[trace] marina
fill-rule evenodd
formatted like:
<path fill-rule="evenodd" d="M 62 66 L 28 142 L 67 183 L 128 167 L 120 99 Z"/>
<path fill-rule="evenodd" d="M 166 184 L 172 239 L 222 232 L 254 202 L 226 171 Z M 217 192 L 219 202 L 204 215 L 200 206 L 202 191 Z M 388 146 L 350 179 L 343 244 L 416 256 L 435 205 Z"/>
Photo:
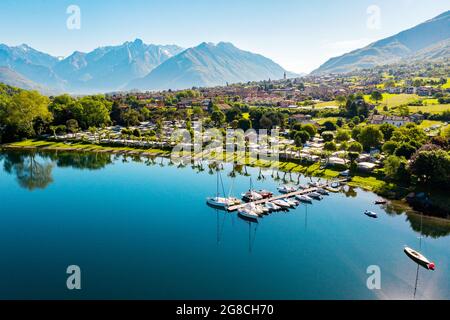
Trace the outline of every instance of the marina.
<path fill-rule="evenodd" d="M 330 186 L 327 182 L 326 184 L 319 184 L 315 187 L 310 187 L 306 189 L 302 189 L 285 194 L 269 197 L 271 198 L 265 198 L 249 202 L 258 205 L 262 205 L 273 202 L 278 200 L 282 200 L 288 198 L 294 198 L 298 196 L 306 196 L 309 194 L 313 194 L 319 190 L 323 188 Z M 231 212 L 236 211 L 245 207 L 249 203 L 242 203 L 244 204 L 233 205 L 228 207 L 227 210 Z M 349 180 L 347 179 L 334 180 L 333 183 L 337 183 L 341 184 L 346 182 Z"/>

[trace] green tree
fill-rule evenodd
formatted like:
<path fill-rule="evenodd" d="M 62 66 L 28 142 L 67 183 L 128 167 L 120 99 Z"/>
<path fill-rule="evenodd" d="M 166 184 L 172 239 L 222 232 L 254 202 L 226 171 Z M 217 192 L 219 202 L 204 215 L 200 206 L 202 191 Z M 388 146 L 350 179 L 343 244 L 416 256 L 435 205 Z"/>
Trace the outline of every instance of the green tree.
<path fill-rule="evenodd" d="M 323 126 L 326 132 L 327 131 L 336 131 L 337 128 L 335 123 L 329 120 L 324 122 Z"/>
<path fill-rule="evenodd" d="M 222 126 L 225 121 L 226 118 L 224 113 L 218 109 L 211 114 L 211 119 L 216 127 L 218 127 Z"/>
<path fill-rule="evenodd" d="M 79 129 L 78 121 L 74 119 L 68 119 L 66 123 L 67 130 L 72 133 L 76 133 L 80 130 Z"/>
<path fill-rule="evenodd" d="M 377 128 L 379 127 L 374 125 L 370 125 L 363 128 L 362 128 L 361 132 L 358 137 L 358 140 L 366 151 L 370 151 L 371 148 L 376 148 L 380 147 L 383 140 L 383 134 L 379 128 Z"/>
<path fill-rule="evenodd" d="M 358 154 L 362 152 L 363 151 L 363 147 L 359 142 L 353 141 L 348 147 L 348 151 L 351 152 L 358 153 Z"/>
<path fill-rule="evenodd" d="M 385 123 L 379 126 L 380 129 L 383 134 L 383 136 L 385 140 L 386 141 L 390 140 L 394 131 L 397 129 L 394 125 L 387 123 Z"/>
<path fill-rule="evenodd" d="M 450 155 L 442 149 L 436 149 L 438 150 L 424 151 L 420 151 L 414 155 L 411 160 L 410 167 L 411 172 L 418 177 L 419 181 L 424 183 L 431 184 L 439 185 L 448 186 L 450 185 Z"/>
<path fill-rule="evenodd" d="M 133 109 L 129 108 L 129 109 L 121 113 L 121 122 L 126 126 L 133 126 L 138 125 L 140 124 L 139 117 L 139 112 Z"/>
<path fill-rule="evenodd" d="M 358 140 L 359 135 L 361 132 L 361 127 L 357 126 L 352 129 L 351 135 L 354 140 Z"/>
<path fill-rule="evenodd" d="M 377 103 L 383 99 L 383 98 L 382 94 L 378 91 L 373 91 L 370 96 L 371 100 L 376 102 Z"/>
<path fill-rule="evenodd" d="M 333 140 L 334 138 L 334 134 L 332 132 L 328 131 L 324 131 L 321 136 L 322 136 L 322 138 L 325 142 L 329 142 Z"/>
<path fill-rule="evenodd" d="M 242 131 L 246 131 L 252 128 L 252 124 L 250 120 L 249 119 L 241 118 L 238 122 L 238 128 L 244 130 Z"/>
<path fill-rule="evenodd" d="M 384 172 L 388 180 L 395 180 L 405 182 L 407 182 L 409 176 L 407 170 L 407 163 L 406 158 L 393 155 L 390 155 L 384 162 Z"/>
<path fill-rule="evenodd" d="M 272 125 L 272 120 L 265 115 L 263 115 L 260 120 L 259 123 L 259 127 L 262 129 L 271 129 L 273 124 Z"/>
<path fill-rule="evenodd" d="M 308 132 L 304 130 L 299 131 L 295 132 L 294 136 L 294 140 L 296 144 L 297 147 L 299 147 L 306 143 L 311 138 Z"/>
<path fill-rule="evenodd" d="M 326 142 L 324 145 L 323 149 L 326 151 L 328 151 L 333 152 L 337 150 L 337 148 L 336 143 L 332 142 Z"/>
<path fill-rule="evenodd" d="M 403 157 L 407 159 L 410 159 L 412 155 L 416 152 L 416 148 L 409 143 L 402 143 L 395 151 L 395 155 L 399 157 Z"/>
<path fill-rule="evenodd" d="M 393 141 L 388 141 L 383 145 L 382 150 L 383 152 L 390 155 L 393 155 L 396 149 L 398 148 L 399 144 L 397 142 Z"/>
<path fill-rule="evenodd" d="M 308 132 L 310 136 L 310 137 L 314 137 L 317 133 L 317 129 L 314 125 L 310 124 L 306 124 L 301 127 L 302 129 L 303 130 Z"/>
<path fill-rule="evenodd" d="M 47 123 L 52 122 L 52 114 L 48 111 L 49 99 L 34 91 L 21 91 L 16 94 L 14 94 L 8 102 L 1 107 L 0 115 L 1 117 L 0 121 L 6 127 L 4 137 L 8 140 L 16 139 L 22 137 L 31 137 L 35 135 L 34 122 L 38 118 Z"/>
<path fill-rule="evenodd" d="M 111 123 L 110 114 L 112 103 L 108 102 L 104 97 L 105 96 L 89 96 L 81 98 L 79 102 L 82 108 L 80 116 L 79 114 L 79 119 L 76 118 L 83 128 L 88 128 L 93 126 L 100 127 Z"/>
<path fill-rule="evenodd" d="M 336 134 L 336 138 L 335 136 L 336 141 L 340 142 L 344 142 L 350 140 L 351 136 L 348 130 L 340 129 L 339 129 Z"/>

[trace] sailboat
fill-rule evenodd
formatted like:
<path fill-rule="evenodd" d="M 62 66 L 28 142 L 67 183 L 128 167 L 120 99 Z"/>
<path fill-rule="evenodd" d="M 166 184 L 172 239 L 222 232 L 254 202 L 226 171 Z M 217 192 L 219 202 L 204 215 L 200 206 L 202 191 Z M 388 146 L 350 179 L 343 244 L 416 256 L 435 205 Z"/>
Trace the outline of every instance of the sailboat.
<path fill-rule="evenodd" d="M 252 180 L 250 177 L 250 188 L 248 192 L 242 194 L 242 199 L 247 202 L 251 202 L 261 200 L 265 197 L 264 196 L 257 192 L 253 190 L 253 187 Z"/>
<path fill-rule="evenodd" d="M 405 245 L 404 251 L 407 256 L 414 261 L 419 265 L 429 270 L 435 270 L 435 263 L 431 261 L 422 254 L 421 253 L 406 246 Z M 423 213 L 421 213 L 421 233 L 422 235 L 423 223 Z M 422 236 L 420 236 L 419 247 L 421 250 L 422 246 Z"/>
<path fill-rule="evenodd" d="M 417 251 L 412 249 L 408 247 L 405 247 L 404 251 L 407 256 L 414 261 L 425 268 L 429 270 L 435 270 L 435 264 L 428 259 L 423 255 Z"/>
<path fill-rule="evenodd" d="M 207 200 L 207 204 L 216 208 L 226 209 L 231 206 L 240 204 L 240 200 L 237 199 L 233 197 L 220 197 L 219 188 L 219 179 L 222 183 L 222 190 L 223 188 L 223 183 L 220 174 L 219 170 L 217 170 L 217 185 L 216 196 L 214 197 L 208 197 Z"/>

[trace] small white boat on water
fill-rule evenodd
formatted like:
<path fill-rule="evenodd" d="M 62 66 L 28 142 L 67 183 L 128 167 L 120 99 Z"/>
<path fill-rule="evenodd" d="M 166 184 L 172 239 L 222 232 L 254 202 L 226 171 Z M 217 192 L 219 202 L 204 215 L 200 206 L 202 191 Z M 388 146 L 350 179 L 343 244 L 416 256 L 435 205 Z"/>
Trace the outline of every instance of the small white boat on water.
<path fill-rule="evenodd" d="M 309 186 L 314 187 L 319 187 L 319 183 L 317 182 L 309 182 L 309 184 L 308 182 Z"/>
<path fill-rule="evenodd" d="M 296 198 L 298 200 L 305 203 L 312 203 L 312 198 L 308 197 L 310 196 L 304 195 L 297 195 Z"/>
<path fill-rule="evenodd" d="M 322 188 L 318 188 L 317 190 L 317 194 L 318 193 L 322 195 L 329 195 L 329 192 L 326 190 Z"/>
<path fill-rule="evenodd" d="M 279 199 L 277 200 L 272 201 L 274 204 L 284 209 L 288 209 L 292 206 L 286 202 L 282 200 Z"/>
<path fill-rule="evenodd" d="M 263 196 L 260 194 L 252 190 L 250 190 L 247 192 L 242 194 L 242 196 L 243 200 L 249 202 L 261 200 L 263 199 Z"/>
<path fill-rule="evenodd" d="M 378 218 L 378 214 L 374 212 L 366 210 L 364 213 L 366 215 L 372 218 Z"/>
<path fill-rule="evenodd" d="M 405 247 L 404 251 L 407 256 L 411 259 L 425 268 L 429 270 L 435 270 L 435 264 L 428 259 L 423 255 L 417 251 L 410 248 L 409 247 Z"/>
<path fill-rule="evenodd" d="M 320 194 L 316 192 L 312 192 L 308 194 L 307 195 L 307 196 L 313 199 L 318 200 L 319 200 L 319 201 L 323 199 L 323 196 Z"/>
<path fill-rule="evenodd" d="M 245 208 L 242 208 L 238 210 L 238 214 L 240 217 L 244 219 L 249 220 L 256 222 L 258 221 L 259 215 L 253 211 L 249 209 Z"/>
<path fill-rule="evenodd" d="M 267 204 L 266 202 L 266 207 L 268 208 L 270 212 L 277 211 L 281 210 L 282 208 L 273 203 L 269 202 Z"/>
<path fill-rule="evenodd" d="M 297 191 L 297 188 L 293 186 L 283 185 L 277 188 L 280 193 L 285 193 L 283 194 L 291 193 Z"/>
<path fill-rule="evenodd" d="M 333 193 L 338 193 L 342 190 L 341 189 L 340 187 L 334 187 L 328 186 L 324 188 L 326 189 L 326 190 Z"/>
<path fill-rule="evenodd" d="M 269 213 L 269 209 L 266 206 L 262 205 L 256 205 L 256 209 L 261 213 L 259 214 L 266 215 Z"/>
<path fill-rule="evenodd" d="M 298 202 L 296 202 L 290 199 L 286 198 L 281 200 L 287 203 L 292 207 L 296 207 L 298 204 Z"/>
<path fill-rule="evenodd" d="M 214 207 L 226 209 L 230 206 L 236 205 L 240 204 L 240 201 L 238 199 L 231 197 L 226 198 L 220 197 L 216 196 L 218 197 L 213 197 L 207 198 L 207 204 Z"/>

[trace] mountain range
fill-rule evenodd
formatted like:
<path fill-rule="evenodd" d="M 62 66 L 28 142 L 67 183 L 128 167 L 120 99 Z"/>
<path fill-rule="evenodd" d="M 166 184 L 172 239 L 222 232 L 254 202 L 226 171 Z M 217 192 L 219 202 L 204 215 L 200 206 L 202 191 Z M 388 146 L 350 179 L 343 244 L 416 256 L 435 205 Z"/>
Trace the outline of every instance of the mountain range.
<path fill-rule="evenodd" d="M 203 43 L 196 47 L 188 49 L 161 64 L 145 77 L 134 81 L 129 84 L 128 89 L 144 89 L 148 88 L 157 89 L 165 89 L 167 88 L 178 89 L 186 88 L 194 86 L 199 87 L 208 87 L 220 85 L 226 85 L 226 83 L 236 83 L 271 79 L 281 79 L 286 71 L 280 66 L 264 56 L 241 50 L 230 43 L 221 42 L 216 45 L 211 43 Z"/>
<path fill-rule="evenodd" d="M 220 43 L 216 45 L 211 43 L 203 43 L 196 47 L 187 49 L 174 45 L 160 45 L 146 44 L 140 39 L 117 46 L 111 46 L 98 48 L 89 53 L 75 52 L 67 58 L 61 59 L 36 50 L 26 45 L 11 47 L 0 45 L 0 81 L 10 85 L 14 85 L 27 89 L 37 89 L 44 92 L 53 92 L 88 93 L 135 89 L 144 90 L 177 89 L 190 88 L 194 86 L 210 86 L 223 85 L 230 83 L 276 79 L 281 79 L 285 73 L 293 75 L 271 60 L 261 55 L 241 50 L 230 43 Z"/>
<path fill-rule="evenodd" d="M 378 65 L 402 62 L 409 62 L 418 60 L 423 61 L 431 61 L 450 57 L 450 11 L 447 11 L 434 18 L 395 35 L 375 42 L 365 47 L 329 60 L 311 74 L 343 73 L 352 71 L 363 68 L 370 68 Z"/>

